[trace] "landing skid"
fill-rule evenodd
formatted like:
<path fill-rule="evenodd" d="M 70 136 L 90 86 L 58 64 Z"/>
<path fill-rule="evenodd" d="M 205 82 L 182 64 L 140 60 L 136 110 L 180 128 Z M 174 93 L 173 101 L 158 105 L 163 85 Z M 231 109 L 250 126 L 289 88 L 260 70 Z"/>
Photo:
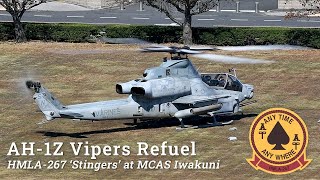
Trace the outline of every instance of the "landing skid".
<path fill-rule="evenodd" d="M 204 125 L 195 126 L 189 125 L 184 125 L 184 127 L 176 127 L 176 130 L 179 131 L 187 130 L 192 129 L 196 129 L 205 128 L 219 126 L 229 125 L 233 123 L 233 120 L 229 120 L 231 121 L 222 122 L 210 123 L 208 123 Z"/>
<path fill-rule="evenodd" d="M 210 123 L 203 125 L 199 125 L 198 128 L 205 128 L 219 126 L 229 125 L 233 123 L 233 120 L 229 120 L 231 121 L 222 122 Z"/>
<path fill-rule="evenodd" d="M 185 125 L 183 126 L 185 127 L 178 126 L 180 127 L 176 127 L 177 132 L 178 131 L 181 131 L 191 129 L 197 129 L 198 127 L 199 126 Z"/>

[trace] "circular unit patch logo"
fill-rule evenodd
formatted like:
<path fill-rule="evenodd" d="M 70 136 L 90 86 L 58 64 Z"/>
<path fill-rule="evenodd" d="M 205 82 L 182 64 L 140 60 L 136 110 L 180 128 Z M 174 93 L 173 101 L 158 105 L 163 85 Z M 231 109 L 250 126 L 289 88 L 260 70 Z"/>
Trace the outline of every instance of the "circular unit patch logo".
<path fill-rule="evenodd" d="M 247 159 L 248 163 L 257 170 L 261 170 L 273 174 L 287 174 L 295 171 L 299 169 L 301 170 L 307 166 L 311 161 L 306 159 L 306 149 L 308 142 L 308 133 L 306 125 L 299 115 L 292 111 L 284 108 L 271 108 L 259 114 L 254 120 L 250 128 L 249 137 L 250 143 L 253 150 L 252 159 Z"/>

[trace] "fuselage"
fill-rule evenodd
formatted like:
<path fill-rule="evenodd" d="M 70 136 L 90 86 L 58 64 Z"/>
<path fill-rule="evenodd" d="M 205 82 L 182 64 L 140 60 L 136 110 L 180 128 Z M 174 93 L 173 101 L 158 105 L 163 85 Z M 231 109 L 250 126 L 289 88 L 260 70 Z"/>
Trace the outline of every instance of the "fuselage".
<path fill-rule="evenodd" d="M 205 115 L 209 113 L 234 113 L 238 111 L 240 102 L 250 97 L 254 86 L 243 84 L 235 77 L 229 74 L 200 74 L 188 59 L 179 59 L 177 60 L 167 60 L 157 67 L 147 69 L 143 74 L 143 78 L 116 85 L 116 91 L 120 94 L 127 94 L 128 97 L 124 99 L 87 103 L 64 106 L 57 100 L 44 88 L 39 86 L 34 97 L 41 110 L 45 115 L 48 120 L 56 118 L 65 118 L 89 120 L 137 119 L 157 119 L 173 117 L 183 117 L 182 115 L 188 116 L 192 115 L 192 112 L 197 112 L 197 115 Z M 185 97 L 183 103 L 177 103 L 176 100 Z M 199 99 L 207 99 L 207 101 L 199 101 Z M 212 106 L 215 104 L 220 104 L 217 106 Z"/>
<path fill-rule="evenodd" d="M 203 96 L 221 95 L 226 94 L 226 90 L 208 86 L 208 85 L 199 78 L 188 79 L 182 78 L 175 78 L 175 80 L 171 79 L 167 80 L 173 83 L 171 87 L 172 89 L 178 89 L 174 86 L 179 86 L 183 83 L 187 89 L 190 88 L 190 92 L 187 91 L 183 93 L 177 93 L 177 95 L 171 95 L 153 98 L 150 98 L 139 95 L 130 95 L 125 99 L 79 104 L 66 106 L 64 109 L 60 110 L 61 117 L 70 118 L 89 120 L 105 120 L 128 119 L 157 119 L 174 117 L 175 113 L 186 108 L 193 108 L 189 105 L 174 104 L 173 101 L 180 97 L 188 95 Z M 242 96 L 238 95 L 243 92 L 234 91 L 236 92 L 229 92 L 230 96 L 229 98 L 218 99 L 218 103 L 222 103 L 222 108 L 214 112 L 218 114 L 223 113 L 233 113 L 234 105 L 241 102 L 246 99 Z M 160 91 L 161 90 L 165 92 L 170 90 L 163 88 L 159 89 L 156 85 L 153 88 Z M 166 82 L 166 77 L 161 80 Z M 67 117 L 68 113 L 70 117 Z"/>

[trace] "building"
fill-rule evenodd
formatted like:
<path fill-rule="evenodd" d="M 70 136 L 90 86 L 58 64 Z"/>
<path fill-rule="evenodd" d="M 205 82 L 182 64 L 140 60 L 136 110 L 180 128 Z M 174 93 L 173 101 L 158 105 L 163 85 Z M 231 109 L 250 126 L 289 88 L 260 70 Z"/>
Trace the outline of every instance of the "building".
<path fill-rule="evenodd" d="M 278 0 L 278 9 L 314 9 L 315 7 L 316 6 L 311 7 L 313 6 L 307 5 L 302 5 L 302 1 L 300 0 Z"/>

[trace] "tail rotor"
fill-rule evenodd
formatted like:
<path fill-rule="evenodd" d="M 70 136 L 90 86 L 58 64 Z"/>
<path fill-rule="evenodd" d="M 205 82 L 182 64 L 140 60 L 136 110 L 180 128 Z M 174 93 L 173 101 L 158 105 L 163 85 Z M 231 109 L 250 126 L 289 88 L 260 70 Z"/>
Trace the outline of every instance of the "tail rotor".
<path fill-rule="evenodd" d="M 39 82 L 37 82 L 29 80 L 27 82 L 26 80 L 26 84 L 25 82 L 27 88 L 29 89 L 33 89 L 36 93 L 38 93 L 41 87 L 41 83 Z"/>

